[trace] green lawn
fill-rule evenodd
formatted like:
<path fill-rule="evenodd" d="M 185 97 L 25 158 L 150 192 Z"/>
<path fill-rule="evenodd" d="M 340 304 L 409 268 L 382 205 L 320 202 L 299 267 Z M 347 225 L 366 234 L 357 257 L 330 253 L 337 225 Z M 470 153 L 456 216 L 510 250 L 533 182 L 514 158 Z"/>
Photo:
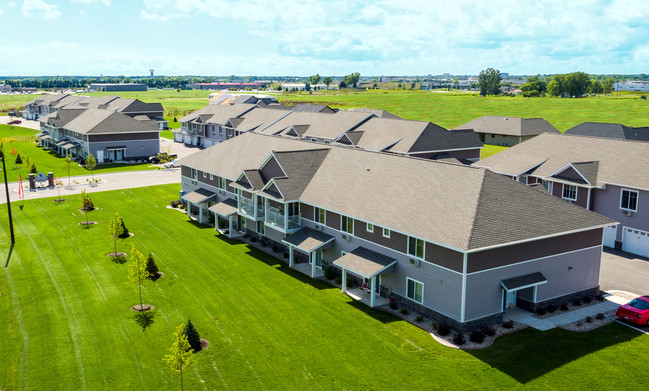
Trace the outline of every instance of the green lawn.
<path fill-rule="evenodd" d="M 9 182 L 18 180 L 19 175 L 26 181 L 30 170 L 23 165 L 15 166 L 15 158 L 11 153 L 12 147 L 17 150 L 24 162 L 28 155 L 34 162 L 38 171 L 43 173 L 54 172 L 55 176 L 62 177 L 67 176 L 67 168 L 65 168 L 64 159 L 55 153 L 44 149 L 37 146 L 35 135 L 38 131 L 26 128 L 4 125 L 0 125 L 0 139 L 4 144 L 4 150 L 7 156 L 7 174 Z M 135 164 L 122 164 L 112 163 L 110 164 L 98 164 L 95 173 L 101 173 L 156 169 L 158 168 L 147 163 Z M 70 175 L 89 175 L 90 171 L 80 166 L 76 163 L 72 163 L 70 171 Z"/>
<path fill-rule="evenodd" d="M 286 264 L 238 242 L 217 237 L 213 229 L 188 222 L 185 214 L 165 208 L 169 200 L 178 197 L 178 184 L 91 194 L 98 209 L 89 216 L 99 223 L 86 230 L 76 224 L 84 219 L 78 209 L 81 197 L 74 196 L 61 205 L 49 199 L 26 201 L 23 209 L 13 204 L 17 243 L 9 259 L 8 224 L 0 225 L 0 259 L 9 265 L 0 268 L 0 306 L 6 323 L 0 338 L 0 388 L 11 390 L 179 389 L 179 381 L 165 370 L 162 360 L 176 326 L 191 316 L 192 322 L 212 346 L 194 356 L 196 365 L 184 374 L 187 389 L 273 390 L 300 389 L 547 389 L 626 389 L 637 385 L 637 373 L 642 373 L 649 356 L 646 348 L 649 338 L 616 323 L 587 333 L 521 331 L 498 339 L 493 347 L 482 351 L 466 352 L 447 348 L 435 342 L 426 332 L 384 312 L 358 304 L 325 282 L 316 281 L 288 268 Z M 165 277 L 155 282 L 146 282 L 143 288 L 143 301 L 156 306 L 147 323 L 138 322 L 129 307 L 137 302 L 137 291 L 126 284 L 128 265 L 114 263 L 104 255 L 112 250 L 113 243 L 107 232 L 108 220 L 118 210 L 134 236 L 118 243 L 118 250 L 126 251 L 132 244 L 145 253 L 153 252 Z M 0 207 L 0 220 L 6 221 L 6 209 Z"/>
<path fill-rule="evenodd" d="M 500 146 L 495 145 L 485 144 L 483 149 L 482 149 L 480 158 L 483 159 L 489 156 L 493 155 L 506 149 L 508 149 L 508 147 Z"/>
<path fill-rule="evenodd" d="M 645 126 L 649 121 L 649 101 L 643 100 L 637 95 L 631 94 L 609 97 L 600 96 L 577 99 L 508 97 L 481 97 L 475 94 L 416 91 L 391 91 L 371 90 L 354 92 L 319 92 L 312 95 L 305 93 L 286 93 L 276 96 L 281 103 L 291 104 L 309 102 L 325 104 L 344 109 L 363 107 L 383 109 L 410 120 L 430 121 L 446 128 L 453 128 L 484 115 L 511 116 L 528 118 L 543 117 L 562 132 L 585 121 L 622 123 L 631 126 Z"/>

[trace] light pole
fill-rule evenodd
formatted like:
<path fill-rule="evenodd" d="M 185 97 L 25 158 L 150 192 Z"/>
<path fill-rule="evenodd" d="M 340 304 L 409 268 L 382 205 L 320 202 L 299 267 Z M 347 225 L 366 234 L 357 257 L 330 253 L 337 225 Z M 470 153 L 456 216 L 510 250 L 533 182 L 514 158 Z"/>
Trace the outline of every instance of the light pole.
<path fill-rule="evenodd" d="M 8 211 L 9 224 L 11 240 L 12 245 L 15 244 L 15 240 L 13 224 L 11 208 L 9 194 L 9 190 L 7 176 L 4 151 L 0 148 L 0 156 L 2 159 L 4 179 L 5 184 L 6 196 Z"/>

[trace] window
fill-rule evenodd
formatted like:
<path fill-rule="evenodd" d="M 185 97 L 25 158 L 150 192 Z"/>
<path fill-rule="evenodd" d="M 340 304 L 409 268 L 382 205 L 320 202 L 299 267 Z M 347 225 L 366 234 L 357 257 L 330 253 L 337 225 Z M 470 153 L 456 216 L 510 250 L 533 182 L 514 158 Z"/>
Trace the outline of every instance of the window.
<path fill-rule="evenodd" d="M 198 175 L 198 171 L 196 169 L 192 169 L 192 179 L 197 179 Z"/>
<path fill-rule="evenodd" d="M 366 223 L 366 228 L 367 232 L 373 233 L 374 232 L 374 228 L 373 224 L 369 223 Z"/>
<path fill-rule="evenodd" d="M 265 228 L 264 221 L 257 221 L 257 232 L 262 235 L 266 234 L 265 233 Z"/>
<path fill-rule="evenodd" d="M 223 134 L 223 130 L 220 126 L 219 128 L 218 133 L 221 137 Z"/>
<path fill-rule="evenodd" d="M 331 144 L 331 140 L 325 140 L 324 143 L 327 144 Z"/>
<path fill-rule="evenodd" d="M 382 233 L 383 237 L 388 238 L 390 238 L 390 230 L 386 228 L 383 228 Z"/>
<path fill-rule="evenodd" d="M 421 304 L 423 304 L 423 294 L 424 284 L 418 281 L 411 279 L 407 276 L 407 296 L 408 298 Z"/>
<path fill-rule="evenodd" d="M 215 179 L 214 178 L 213 174 L 209 174 L 209 179 L 211 180 Z"/>
<path fill-rule="evenodd" d="M 637 211 L 638 192 L 630 190 L 622 189 L 621 192 L 621 201 L 620 208 L 626 210 Z"/>
<path fill-rule="evenodd" d="M 207 173 L 205 172 L 201 173 L 203 174 L 203 178 L 207 178 Z"/>
<path fill-rule="evenodd" d="M 318 207 L 314 208 L 314 221 L 317 223 L 324 224 L 322 225 L 326 224 L 326 211 L 325 209 L 317 208 Z"/>
<path fill-rule="evenodd" d="M 518 178 L 518 182 L 523 183 L 521 184 L 526 184 L 528 183 L 527 178 L 526 176 L 519 176 Z"/>
<path fill-rule="evenodd" d="M 490 138 L 495 138 L 495 135 L 493 134 L 489 135 L 492 137 Z"/>
<path fill-rule="evenodd" d="M 228 137 L 232 137 L 233 136 L 233 132 L 232 129 L 228 129 Z"/>
<path fill-rule="evenodd" d="M 227 182 L 225 178 L 221 177 L 220 179 L 219 177 L 219 188 L 223 190 L 226 190 L 227 186 Z"/>
<path fill-rule="evenodd" d="M 576 201 L 577 197 L 577 187 L 573 185 L 571 185 L 563 184 L 562 194 L 562 198 L 563 198 L 567 200 Z"/>
<path fill-rule="evenodd" d="M 550 186 L 550 182 L 545 180 L 542 180 L 542 185 L 545 189 L 549 191 Z"/>
<path fill-rule="evenodd" d="M 424 240 L 413 237 L 409 237 L 408 252 L 409 255 L 419 258 L 423 259 L 424 257 Z"/>
<path fill-rule="evenodd" d="M 316 138 L 311 138 L 310 141 L 314 142 L 318 142 L 318 139 Z"/>
<path fill-rule="evenodd" d="M 346 216 L 341 216 L 341 229 L 342 231 L 347 233 L 353 235 L 353 231 L 354 219 L 350 217 Z"/>

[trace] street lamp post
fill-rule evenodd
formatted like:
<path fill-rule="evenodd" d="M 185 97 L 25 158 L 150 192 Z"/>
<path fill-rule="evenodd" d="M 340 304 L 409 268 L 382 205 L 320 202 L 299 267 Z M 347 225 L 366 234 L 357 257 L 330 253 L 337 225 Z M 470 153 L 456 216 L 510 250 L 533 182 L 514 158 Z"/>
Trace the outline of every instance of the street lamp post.
<path fill-rule="evenodd" d="M 10 202 L 9 191 L 7 176 L 5 160 L 6 160 L 5 156 L 4 151 L 0 150 L 0 156 L 2 159 L 3 170 L 5 186 L 7 206 L 8 210 L 9 226 L 10 229 L 11 243 L 15 245 L 15 240 L 13 224 L 11 208 Z"/>

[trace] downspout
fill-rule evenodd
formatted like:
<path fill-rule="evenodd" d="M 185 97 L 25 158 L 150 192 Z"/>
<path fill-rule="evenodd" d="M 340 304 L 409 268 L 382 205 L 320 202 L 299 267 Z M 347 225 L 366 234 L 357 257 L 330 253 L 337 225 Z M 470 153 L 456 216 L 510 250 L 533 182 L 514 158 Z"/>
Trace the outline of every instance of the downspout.
<path fill-rule="evenodd" d="M 462 282 L 461 305 L 461 309 L 460 320 L 462 323 L 465 322 L 466 303 L 467 273 L 468 253 L 465 252 L 463 255 L 463 261 Z"/>

